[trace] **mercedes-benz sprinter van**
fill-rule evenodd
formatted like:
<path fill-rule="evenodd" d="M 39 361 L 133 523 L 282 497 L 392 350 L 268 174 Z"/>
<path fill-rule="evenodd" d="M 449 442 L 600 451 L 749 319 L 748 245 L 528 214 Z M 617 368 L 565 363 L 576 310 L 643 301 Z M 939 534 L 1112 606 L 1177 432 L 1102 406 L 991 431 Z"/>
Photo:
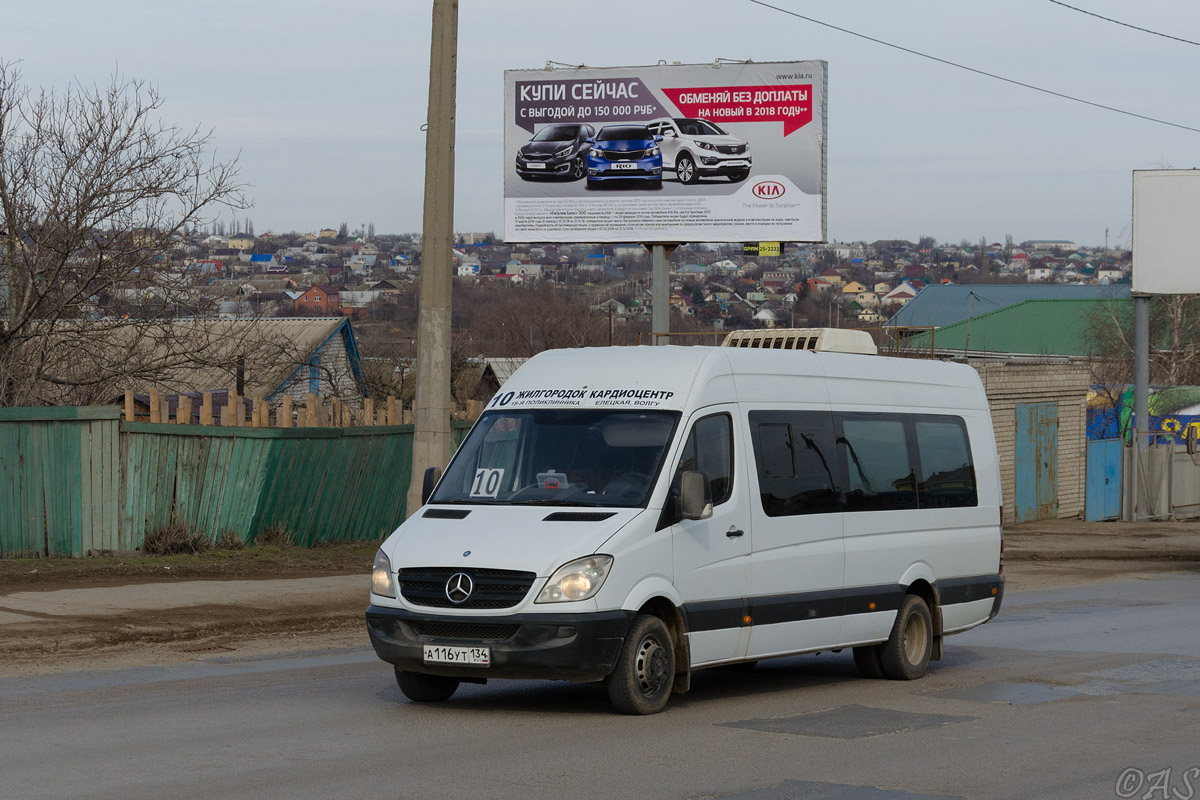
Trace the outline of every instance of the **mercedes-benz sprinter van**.
<path fill-rule="evenodd" d="M 963 364 L 838 353 L 725 347 L 616 347 L 543 352 L 524 364 L 492 399 L 439 479 L 427 475 L 427 502 L 384 542 L 375 561 L 366 625 L 378 656 L 394 665 L 402 693 L 416 702 L 445 701 L 463 681 L 481 683 L 495 677 L 603 682 L 614 706 L 624 713 L 647 714 L 663 710 L 671 694 L 687 692 L 692 670 L 803 653 L 851 648 L 862 675 L 915 680 L 941 655 L 943 637 L 984 623 L 997 613 L 1003 596 L 1001 506 L 997 458 L 988 406 L 977 372 Z"/>

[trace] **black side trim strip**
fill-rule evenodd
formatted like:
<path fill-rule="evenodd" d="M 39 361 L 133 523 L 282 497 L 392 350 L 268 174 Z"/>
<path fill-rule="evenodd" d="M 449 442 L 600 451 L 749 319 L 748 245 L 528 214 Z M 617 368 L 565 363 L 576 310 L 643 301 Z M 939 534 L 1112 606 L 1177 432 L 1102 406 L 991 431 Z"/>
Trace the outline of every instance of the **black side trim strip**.
<path fill-rule="evenodd" d="M 898 610 L 905 594 L 905 588 L 897 584 L 850 588 L 845 591 L 846 598 L 845 615 L 856 614 Z"/>
<path fill-rule="evenodd" d="M 751 598 L 751 612 L 752 624 L 769 624 L 841 616 L 845 613 L 845 592 L 841 590 L 825 591 Z"/>
<path fill-rule="evenodd" d="M 693 632 L 698 632 L 742 627 L 746 609 L 746 600 L 742 598 L 729 599 L 685 604 L 683 608 L 687 629 Z"/>
<path fill-rule="evenodd" d="M 904 600 L 905 588 L 897 583 L 836 590 L 831 590 L 687 603 L 683 608 L 688 631 L 698 632 L 743 627 L 746 615 L 750 616 L 753 624 L 765 625 L 866 613 L 896 611 Z M 948 605 L 986 599 L 999 599 L 1003 590 L 1003 578 L 999 574 L 942 580 L 935 584 L 941 605 Z"/>
<path fill-rule="evenodd" d="M 1002 579 L 998 573 L 994 575 L 976 576 L 948 579 L 937 581 L 936 585 L 941 605 L 949 605 L 976 601 L 986 599 L 991 600 L 999 593 Z"/>

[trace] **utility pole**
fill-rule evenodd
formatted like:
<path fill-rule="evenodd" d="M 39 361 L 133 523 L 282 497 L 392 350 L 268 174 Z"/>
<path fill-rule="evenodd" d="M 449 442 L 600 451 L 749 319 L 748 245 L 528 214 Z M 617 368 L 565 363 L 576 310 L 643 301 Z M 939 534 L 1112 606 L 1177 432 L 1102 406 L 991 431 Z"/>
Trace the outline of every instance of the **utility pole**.
<path fill-rule="evenodd" d="M 450 374 L 452 269 L 457 36 L 458 0 L 433 0 L 429 90 L 426 135 L 426 156 L 420 299 L 417 339 L 417 374 L 412 467 L 406 510 L 409 516 L 420 507 L 424 471 L 429 467 L 444 468 L 451 455 L 450 418 L 451 380 Z"/>
<path fill-rule="evenodd" d="M 652 262 L 652 345 L 669 344 L 669 336 L 659 334 L 670 334 L 670 299 L 671 289 L 668 260 L 678 245 L 674 244 L 654 244 L 651 246 Z"/>

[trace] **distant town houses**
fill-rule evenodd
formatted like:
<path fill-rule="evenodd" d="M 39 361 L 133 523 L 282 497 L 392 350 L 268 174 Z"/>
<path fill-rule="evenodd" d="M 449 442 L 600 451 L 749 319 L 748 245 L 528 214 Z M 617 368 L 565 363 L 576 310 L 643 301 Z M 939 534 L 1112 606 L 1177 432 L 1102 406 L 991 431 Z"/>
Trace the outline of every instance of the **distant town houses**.
<path fill-rule="evenodd" d="M 1105 287 L 1129 285 L 1131 268 L 1129 251 L 1083 246 L 1066 238 L 940 243 L 923 236 L 916 242 L 902 239 L 814 244 L 785 243 L 779 256 L 746 255 L 757 250 L 736 245 L 682 245 L 674 251 L 669 264 L 671 310 L 705 329 L 823 323 L 869 327 L 906 321 L 901 312 L 931 287 L 994 285 Z M 163 286 L 130 284 L 110 293 L 121 314 L 138 314 L 138 305 L 155 310 L 173 297 L 188 296 L 196 308 L 211 308 L 223 318 L 340 316 L 361 320 L 393 318 L 390 308 L 412 299 L 422 266 L 423 247 L 419 234 L 368 236 L 343 224 L 307 233 L 253 233 L 252 227 L 226 235 L 221 231 L 195 230 L 173 239 L 176 280 L 189 284 L 186 292 L 168 292 Z M 585 294 L 592 312 L 625 322 L 652 314 L 648 248 L 640 243 L 594 244 L 508 245 L 490 232 L 457 233 L 450 255 L 454 277 L 465 286 L 576 288 Z"/>

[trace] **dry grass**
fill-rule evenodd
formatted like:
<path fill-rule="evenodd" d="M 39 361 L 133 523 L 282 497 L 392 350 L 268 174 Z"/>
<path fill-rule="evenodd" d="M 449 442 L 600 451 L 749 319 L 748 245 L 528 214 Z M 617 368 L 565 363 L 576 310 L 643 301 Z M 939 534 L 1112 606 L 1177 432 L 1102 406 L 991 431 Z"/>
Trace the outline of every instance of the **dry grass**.
<path fill-rule="evenodd" d="M 218 549 L 236 551 L 241 550 L 245 548 L 245 543 L 240 534 L 230 529 L 226 529 L 222 531 L 217 543 Z"/>
<path fill-rule="evenodd" d="M 255 546 L 293 547 L 295 543 L 294 534 L 280 523 L 273 523 L 256 534 L 253 542 Z"/>
<path fill-rule="evenodd" d="M 185 554 L 196 555 L 211 549 L 212 543 L 202 531 L 197 530 L 185 522 L 174 520 L 146 534 L 142 548 L 146 554 L 159 556 Z"/>

